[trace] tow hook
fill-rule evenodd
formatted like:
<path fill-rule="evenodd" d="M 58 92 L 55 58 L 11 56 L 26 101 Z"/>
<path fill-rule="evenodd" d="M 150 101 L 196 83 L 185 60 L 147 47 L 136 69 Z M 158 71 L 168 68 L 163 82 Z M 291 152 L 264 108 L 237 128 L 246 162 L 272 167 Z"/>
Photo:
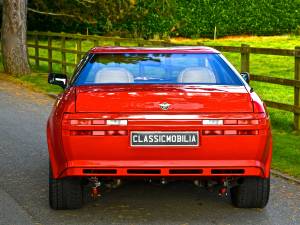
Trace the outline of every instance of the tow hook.
<path fill-rule="evenodd" d="M 222 185 L 219 189 L 218 194 L 220 197 L 223 197 L 228 195 L 228 188 L 229 184 L 227 179 L 222 179 Z"/>
<path fill-rule="evenodd" d="M 218 192 L 218 195 L 221 197 L 227 196 L 227 188 L 225 187 L 221 187 Z"/>
<path fill-rule="evenodd" d="M 92 185 L 90 193 L 92 198 L 93 200 L 94 198 L 94 200 L 101 196 L 100 192 L 100 188 L 101 184 L 97 177 L 92 177 L 89 179 L 93 186 Z"/>

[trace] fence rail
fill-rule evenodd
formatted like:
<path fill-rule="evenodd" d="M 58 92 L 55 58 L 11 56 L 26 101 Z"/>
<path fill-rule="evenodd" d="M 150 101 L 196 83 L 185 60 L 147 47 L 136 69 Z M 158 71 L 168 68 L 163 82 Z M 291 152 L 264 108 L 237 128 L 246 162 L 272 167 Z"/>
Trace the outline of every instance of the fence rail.
<path fill-rule="evenodd" d="M 28 48 L 34 48 L 33 54 L 29 54 L 31 61 L 35 66 L 39 66 L 41 62 L 46 62 L 48 65 L 48 71 L 52 72 L 53 68 L 53 64 L 57 64 L 61 65 L 61 72 L 66 73 L 68 67 L 75 67 L 82 57 L 86 52 L 82 50 L 83 46 L 82 45 L 83 41 L 87 40 L 91 42 L 93 46 L 101 46 L 103 43 L 108 42 L 112 45 L 117 46 L 129 45 L 136 46 L 171 46 L 176 45 L 166 40 L 161 41 L 124 38 L 106 37 L 91 35 L 71 34 L 47 32 L 33 32 L 28 32 L 28 39 L 32 42 L 28 44 Z M 263 75 L 251 74 L 251 80 L 268 83 L 287 86 L 294 87 L 294 105 L 264 100 L 267 106 L 274 108 L 294 113 L 294 127 L 296 130 L 300 130 L 300 47 L 295 47 L 295 49 L 283 49 L 263 48 L 251 47 L 248 45 L 243 44 L 239 47 L 233 46 L 210 46 L 222 52 L 227 52 L 240 53 L 241 61 L 241 72 L 250 72 L 250 54 L 257 54 L 294 57 L 294 79 L 290 79 L 274 77 Z M 66 43 L 69 40 L 73 40 L 76 44 L 75 49 L 67 48 Z M 67 59 L 66 54 L 72 54 L 75 56 L 74 62 L 68 62 Z M 60 59 L 53 58 L 53 51 L 60 52 L 61 56 Z M 48 51 L 47 57 L 40 55 L 40 49 Z M 59 41 L 60 46 L 54 46 L 53 41 Z M 47 45 L 42 45 L 40 40 L 47 41 Z M 196 43 L 199 45 L 204 45 L 201 43 Z"/>

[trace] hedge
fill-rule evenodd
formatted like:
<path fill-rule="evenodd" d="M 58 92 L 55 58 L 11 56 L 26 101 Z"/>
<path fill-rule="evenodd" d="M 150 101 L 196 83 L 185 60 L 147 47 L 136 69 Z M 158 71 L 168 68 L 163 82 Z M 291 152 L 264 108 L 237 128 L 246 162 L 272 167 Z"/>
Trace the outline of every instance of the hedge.
<path fill-rule="evenodd" d="M 212 37 L 216 26 L 218 36 L 235 35 L 277 35 L 295 32 L 300 30 L 300 0 L 124 0 L 120 1 L 110 1 L 110 4 L 98 3 L 98 7 L 89 8 L 86 12 L 87 17 L 92 15 L 97 22 L 96 24 L 85 23 L 64 18 L 60 18 L 36 14 L 28 12 L 28 26 L 30 30 L 48 30 L 60 32 L 77 32 L 84 33 L 88 27 L 91 33 L 105 35 L 115 35 L 151 38 L 155 36 L 165 37 L 172 36 L 195 37 Z M 49 11 L 56 10 L 51 8 L 51 0 L 44 0 L 44 4 L 48 3 Z M 94 8 L 98 10 L 92 14 L 90 10 Z M 120 13 L 116 12 L 116 8 L 120 8 Z M 63 0 L 57 0 L 62 1 L 61 5 L 63 6 Z M 39 0 L 32 0 L 32 2 Z"/>

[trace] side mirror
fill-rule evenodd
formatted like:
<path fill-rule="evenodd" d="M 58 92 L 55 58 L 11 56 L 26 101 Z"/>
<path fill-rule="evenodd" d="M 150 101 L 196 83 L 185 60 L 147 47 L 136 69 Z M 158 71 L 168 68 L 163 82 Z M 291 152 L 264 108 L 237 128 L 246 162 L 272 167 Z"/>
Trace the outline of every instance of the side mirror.
<path fill-rule="evenodd" d="M 244 80 L 249 84 L 250 82 L 250 76 L 248 72 L 242 72 L 241 75 Z"/>
<path fill-rule="evenodd" d="M 53 73 L 49 73 L 48 78 L 48 83 L 50 84 L 57 85 L 63 88 L 64 89 L 66 88 L 67 84 L 67 76 L 65 74 Z"/>

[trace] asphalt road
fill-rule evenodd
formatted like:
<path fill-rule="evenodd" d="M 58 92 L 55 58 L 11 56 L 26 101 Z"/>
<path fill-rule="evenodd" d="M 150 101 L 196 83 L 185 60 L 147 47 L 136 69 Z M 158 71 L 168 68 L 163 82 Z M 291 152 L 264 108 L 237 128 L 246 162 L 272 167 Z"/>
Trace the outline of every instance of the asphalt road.
<path fill-rule="evenodd" d="M 300 186 L 273 176 L 271 187 L 271 197 L 268 205 L 264 210 L 252 209 L 238 209 L 233 207 L 228 198 L 219 198 L 216 193 L 211 193 L 198 188 L 191 184 L 179 182 L 161 186 L 141 182 L 129 183 L 116 189 L 103 193 L 103 197 L 96 201 L 87 203 L 82 209 L 70 211 L 55 211 L 50 209 L 48 205 L 48 157 L 45 136 L 45 123 L 54 100 L 41 94 L 35 93 L 16 85 L 0 79 L 0 224 L 52 224 L 129 224 L 133 225 L 150 224 L 160 224 L 164 225 L 171 224 L 185 225 L 198 224 L 256 224 L 260 225 L 271 224 L 300 224 Z"/>

